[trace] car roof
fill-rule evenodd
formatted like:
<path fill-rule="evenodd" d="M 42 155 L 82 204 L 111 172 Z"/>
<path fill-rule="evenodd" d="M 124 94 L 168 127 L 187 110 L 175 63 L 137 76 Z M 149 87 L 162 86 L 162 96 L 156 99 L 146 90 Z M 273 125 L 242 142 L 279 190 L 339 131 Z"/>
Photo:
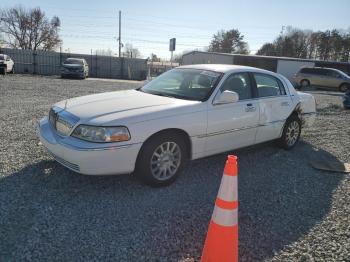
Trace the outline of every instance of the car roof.
<path fill-rule="evenodd" d="M 304 68 L 311 69 L 320 69 L 333 70 L 340 71 L 334 68 L 320 67 L 303 67 L 300 69 L 306 69 Z"/>
<path fill-rule="evenodd" d="M 243 70 L 265 73 L 273 73 L 273 72 L 253 67 L 237 65 L 221 64 L 193 64 L 195 65 L 190 65 L 180 66 L 176 68 L 185 69 L 195 69 L 206 70 L 224 73 L 235 71 L 245 71 Z"/>

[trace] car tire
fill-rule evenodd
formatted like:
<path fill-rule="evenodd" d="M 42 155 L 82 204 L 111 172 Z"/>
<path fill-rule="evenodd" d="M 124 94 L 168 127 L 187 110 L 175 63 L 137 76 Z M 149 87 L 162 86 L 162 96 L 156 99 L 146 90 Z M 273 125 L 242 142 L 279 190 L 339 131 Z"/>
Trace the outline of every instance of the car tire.
<path fill-rule="evenodd" d="M 304 79 L 300 81 L 300 86 L 301 88 L 305 88 L 310 86 L 310 81 L 306 79 Z"/>
<path fill-rule="evenodd" d="M 14 74 L 15 73 L 15 69 L 13 65 L 11 72 L 9 73 Z"/>
<path fill-rule="evenodd" d="M 155 187 L 166 186 L 174 182 L 188 161 L 188 152 L 187 147 L 182 136 L 171 132 L 157 135 L 149 139 L 142 147 L 137 160 L 136 167 L 136 175 L 147 184 Z"/>
<path fill-rule="evenodd" d="M 288 150 L 294 147 L 297 143 L 300 137 L 301 131 L 301 121 L 298 116 L 294 115 L 292 115 L 287 119 L 283 129 L 282 135 L 279 141 L 280 146 L 285 149 Z"/>
<path fill-rule="evenodd" d="M 350 85 L 346 83 L 344 83 L 339 86 L 339 91 L 342 92 L 346 92 L 349 88 L 350 90 Z"/>

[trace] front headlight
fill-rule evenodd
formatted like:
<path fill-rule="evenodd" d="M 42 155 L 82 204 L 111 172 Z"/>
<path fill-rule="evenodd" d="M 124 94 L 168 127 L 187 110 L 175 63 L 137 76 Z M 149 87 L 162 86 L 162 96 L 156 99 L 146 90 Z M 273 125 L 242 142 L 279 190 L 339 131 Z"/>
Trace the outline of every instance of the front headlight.
<path fill-rule="evenodd" d="M 122 126 L 114 127 L 103 127 L 83 125 L 80 125 L 73 131 L 72 136 L 74 137 L 92 142 L 117 142 L 126 141 L 130 140 L 130 134 L 127 128 Z"/>

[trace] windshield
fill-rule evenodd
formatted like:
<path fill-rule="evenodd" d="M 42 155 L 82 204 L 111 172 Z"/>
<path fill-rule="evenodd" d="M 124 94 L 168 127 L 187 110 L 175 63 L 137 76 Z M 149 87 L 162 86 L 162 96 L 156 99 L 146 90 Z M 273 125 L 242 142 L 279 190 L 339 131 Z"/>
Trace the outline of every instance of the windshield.
<path fill-rule="evenodd" d="M 68 59 L 63 63 L 66 64 L 78 64 L 83 65 L 83 61 L 80 59 Z"/>
<path fill-rule="evenodd" d="M 343 76 L 349 78 L 349 75 L 348 75 L 344 72 L 340 70 L 335 69 L 335 71 L 336 71 Z"/>
<path fill-rule="evenodd" d="M 161 75 L 138 90 L 145 92 L 157 95 L 166 96 L 183 99 L 193 100 L 200 101 L 207 99 L 213 89 L 215 88 L 222 73 L 212 71 L 196 69 L 173 69 Z"/>
<path fill-rule="evenodd" d="M 5 59 L 4 55 L 1 55 L 0 53 L 0 60 L 5 60 Z"/>

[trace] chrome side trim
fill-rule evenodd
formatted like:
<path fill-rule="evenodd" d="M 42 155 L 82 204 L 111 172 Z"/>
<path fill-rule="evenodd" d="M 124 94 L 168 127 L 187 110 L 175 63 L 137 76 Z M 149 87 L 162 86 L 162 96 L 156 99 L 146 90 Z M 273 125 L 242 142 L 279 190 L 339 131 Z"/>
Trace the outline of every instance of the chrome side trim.
<path fill-rule="evenodd" d="M 283 123 L 287 120 L 285 119 L 283 120 L 279 120 L 270 122 L 263 124 L 258 124 L 260 125 L 246 127 L 233 129 L 225 130 L 211 133 L 207 134 L 203 134 L 194 136 L 194 137 L 201 138 L 209 137 L 219 135 L 241 131 L 253 128 L 263 127 L 264 126 L 268 126 L 272 124 L 283 122 Z"/>
<path fill-rule="evenodd" d="M 224 134 L 231 133 L 235 132 L 249 129 L 259 127 L 257 126 L 250 126 L 252 127 L 247 127 L 232 129 L 220 131 L 207 134 L 203 134 L 195 136 L 198 138 L 203 138 L 213 136 L 220 135 Z"/>

